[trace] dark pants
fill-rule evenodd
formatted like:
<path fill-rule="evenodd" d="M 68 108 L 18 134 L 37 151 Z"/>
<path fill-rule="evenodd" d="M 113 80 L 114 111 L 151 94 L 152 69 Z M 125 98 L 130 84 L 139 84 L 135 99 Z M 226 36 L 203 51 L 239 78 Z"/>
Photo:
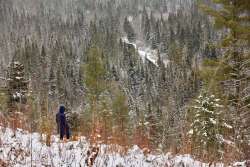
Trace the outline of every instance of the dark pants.
<path fill-rule="evenodd" d="M 65 128 L 60 130 L 60 140 L 63 140 L 64 135 L 66 135 L 66 138 L 69 139 L 70 138 L 70 134 L 69 127 L 67 124 Z"/>
<path fill-rule="evenodd" d="M 57 125 L 57 134 L 60 134 L 60 127 L 58 122 Z"/>

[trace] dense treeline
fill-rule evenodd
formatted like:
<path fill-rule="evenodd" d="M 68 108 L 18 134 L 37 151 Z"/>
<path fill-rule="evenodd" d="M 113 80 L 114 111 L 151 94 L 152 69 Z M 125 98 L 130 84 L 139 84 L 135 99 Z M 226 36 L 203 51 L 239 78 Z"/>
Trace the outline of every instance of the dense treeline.
<path fill-rule="evenodd" d="M 0 5 L 0 52 L 1 56 L 0 71 L 1 78 L 6 79 L 7 90 L 3 90 L 9 98 L 0 97 L 0 102 L 4 104 L 1 108 L 6 117 L 16 118 L 25 113 L 22 117 L 32 120 L 32 130 L 41 130 L 51 134 L 56 127 L 51 127 L 58 104 L 66 104 L 67 114 L 74 135 L 80 132 L 90 137 L 94 140 L 100 140 L 122 144 L 137 144 L 141 146 L 164 151 L 170 150 L 174 152 L 189 151 L 206 159 L 211 150 L 206 150 L 206 143 L 197 153 L 195 149 L 201 135 L 191 135 L 194 140 L 189 140 L 189 125 L 193 128 L 200 127 L 191 123 L 196 117 L 193 108 L 188 107 L 201 90 L 206 90 L 220 98 L 224 106 L 223 113 L 209 116 L 214 117 L 223 117 L 229 124 L 236 123 L 238 128 L 244 128 L 247 133 L 236 135 L 237 130 L 227 130 L 226 139 L 234 141 L 241 140 L 247 141 L 248 124 L 241 126 L 239 121 L 249 109 L 249 101 L 243 104 L 248 94 L 249 76 L 241 73 L 242 68 L 248 63 L 249 57 L 243 56 L 247 52 L 249 43 L 245 38 L 248 31 L 240 27 L 235 27 L 220 18 L 214 22 L 226 25 L 226 29 L 214 31 L 213 19 L 201 10 L 198 3 L 190 0 L 104 0 L 78 0 L 72 1 L 62 0 L 30 1 L 1 0 Z M 245 78 L 246 82 L 237 89 L 235 97 L 230 95 L 230 90 L 221 90 L 221 84 L 231 83 L 230 77 L 224 77 L 219 75 L 232 74 L 228 68 L 234 60 L 237 67 L 230 69 L 237 73 L 235 80 Z M 233 34 L 230 38 L 226 38 L 224 47 L 229 48 L 234 54 L 235 59 L 229 60 L 228 65 L 220 63 L 227 51 L 223 48 L 218 47 L 220 40 L 225 37 L 228 31 Z M 235 113 L 225 118 L 226 110 L 236 110 L 230 104 L 231 97 L 238 99 L 235 103 L 240 103 Z M 248 6 L 241 8 L 248 2 L 242 1 L 237 8 L 234 18 L 249 10 Z M 238 144 L 242 157 L 246 152 L 246 142 Z M 217 7 L 206 2 L 213 7 L 215 17 L 221 16 L 215 12 Z M 209 7 L 201 7 L 206 11 L 213 13 Z M 216 133 L 210 142 L 214 143 L 217 139 Z M 13 95 L 16 91 L 20 97 L 13 99 Z M 231 50 L 241 48 L 238 54 Z M 216 150 L 221 145 L 216 145 L 212 151 Z M 28 99 L 21 101 L 21 95 Z M 219 111 L 213 107 L 209 111 Z M 235 134 L 234 140 L 228 136 Z M 215 68 L 223 65 L 223 69 Z M 12 86 L 14 81 L 18 87 Z M 209 96 L 206 92 L 201 96 Z M 187 147 L 192 143 L 191 150 Z M 223 4 L 228 11 L 227 4 Z M 248 22 L 242 18 L 241 22 Z M 237 58 L 241 55 L 242 61 Z M 238 135 L 243 137 L 238 140 Z M 239 112 L 239 116 L 233 115 Z M 229 30 L 235 31 L 236 35 Z M 214 127 L 218 129 L 219 125 Z"/>

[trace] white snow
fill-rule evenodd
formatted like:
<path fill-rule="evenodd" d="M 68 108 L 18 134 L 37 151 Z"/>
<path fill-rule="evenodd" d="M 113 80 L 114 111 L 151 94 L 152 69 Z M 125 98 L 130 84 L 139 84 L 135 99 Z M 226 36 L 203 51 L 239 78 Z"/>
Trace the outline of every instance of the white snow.
<path fill-rule="evenodd" d="M 0 127 L 0 160 L 4 162 L 8 163 L 8 166 L 19 167 L 27 167 L 32 165 L 38 167 L 43 167 L 47 166 L 56 167 L 86 167 L 85 162 L 90 144 L 85 137 L 81 137 L 78 141 L 71 141 L 66 143 L 60 142 L 58 136 L 52 136 L 51 141 L 51 146 L 49 147 L 44 144 L 45 135 L 41 135 L 37 133 L 29 133 L 23 130 L 19 129 L 14 133 L 11 129 L 7 128 Z M 110 147 L 106 145 L 101 145 L 99 153 L 93 166 L 94 167 L 162 167 L 168 166 L 177 167 L 182 166 L 199 167 L 201 166 L 206 167 L 209 165 L 195 160 L 189 155 L 182 155 L 174 156 L 169 153 L 165 154 L 151 154 L 145 155 L 141 149 L 137 146 L 133 146 L 127 153 L 119 153 L 114 151 L 110 151 Z M 242 166 L 240 167 L 245 167 L 244 162 L 234 163 Z M 217 164 L 216 167 L 223 167 L 223 164 Z M 119 151 L 120 146 L 116 146 Z"/>
<path fill-rule="evenodd" d="M 14 65 L 19 65 L 22 64 L 18 61 L 14 61 Z"/>
<path fill-rule="evenodd" d="M 24 77 L 14 77 L 18 80 L 20 80 Z"/>
<path fill-rule="evenodd" d="M 230 129 L 234 128 L 230 125 L 226 123 L 224 123 L 224 126 L 229 129 Z"/>
<path fill-rule="evenodd" d="M 22 96 L 22 94 L 18 92 L 15 92 L 13 95 L 14 100 L 15 99 L 23 97 Z"/>
<path fill-rule="evenodd" d="M 213 118 L 209 118 L 209 119 L 212 124 L 216 125 L 216 120 Z"/>
<path fill-rule="evenodd" d="M 143 46 L 142 42 L 140 41 L 136 41 L 135 43 L 129 42 L 127 38 L 125 37 L 123 37 L 122 40 L 124 42 L 128 44 L 129 44 L 133 45 L 135 49 L 137 49 L 139 54 L 143 61 L 144 63 L 146 59 L 147 60 L 151 62 L 156 66 L 158 67 L 157 60 L 158 60 L 157 51 L 155 50 L 153 50 L 148 47 Z M 165 59 L 164 58 L 163 62 L 165 66 L 167 66 L 169 62 L 169 60 Z"/>
<path fill-rule="evenodd" d="M 128 21 L 131 22 L 133 21 L 133 16 L 128 16 Z"/>
<path fill-rule="evenodd" d="M 191 130 L 189 130 L 188 134 L 193 135 L 194 132 L 192 128 Z"/>

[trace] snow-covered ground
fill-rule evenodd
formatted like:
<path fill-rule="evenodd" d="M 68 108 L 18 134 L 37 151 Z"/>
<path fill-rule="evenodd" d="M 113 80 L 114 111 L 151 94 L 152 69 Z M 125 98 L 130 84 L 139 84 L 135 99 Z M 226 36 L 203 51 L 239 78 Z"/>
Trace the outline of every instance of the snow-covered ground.
<path fill-rule="evenodd" d="M 135 43 L 129 42 L 127 38 L 123 36 L 122 41 L 128 44 L 133 45 L 135 49 L 137 49 L 139 54 L 143 61 L 147 60 L 151 62 L 155 65 L 158 66 L 157 61 L 158 60 L 157 51 L 155 50 L 150 49 L 152 48 L 146 47 L 144 46 L 141 41 L 136 41 Z M 166 59 L 163 59 L 163 62 L 166 67 L 169 62 L 167 59 Z"/>
<path fill-rule="evenodd" d="M 0 127 L 0 166 L 3 167 L 6 162 L 6 166 L 21 167 L 35 166 L 38 167 L 86 167 L 85 161 L 87 157 L 87 152 L 90 147 L 90 143 L 83 137 L 77 141 L 75 141 L 64 143 L 59 141 L 58 136 L 52 136 L 50 148 L 42 142 L 44 137 L 37 133 L 29 133 L 20 129 L 18 129 L 15 134 L 10 128 L 4 128 Z M 101 145 L 99 153 L 94 163 L 93 167 L 208 167 L 208 164 L 202 163 L 198 161 L 193 160 L 190 155 L 173 156 L 169 154 L 151 155 L 153 154 L 144 155 L 142 150 L 136 146 L 129 149 L 127 153 L 122 154 L 109 151 L 110 150 L 109 146 L 105 145 Z M 239 166 L 244 167 L 244 163 L 238 163 Z M 218 164 L 217 167 L 223 167 L 223 164 Z"/>

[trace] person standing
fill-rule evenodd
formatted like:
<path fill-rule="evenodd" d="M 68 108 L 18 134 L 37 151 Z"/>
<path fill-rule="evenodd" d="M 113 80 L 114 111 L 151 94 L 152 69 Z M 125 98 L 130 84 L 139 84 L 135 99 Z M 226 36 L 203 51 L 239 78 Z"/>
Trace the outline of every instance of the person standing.
<path fill-rule="evenodd" d="M 57 131 L 60 135 L 60 140 L 64 140 L 63 139 L 66 134 L 66 138 L 69 139 L 70 137 L 70 133 L 68 124 L 66 119 L 65 112 L 65 108 L 62 104 L 59 109 L 59 111 L 56 115 L 57 129 Z"/>

